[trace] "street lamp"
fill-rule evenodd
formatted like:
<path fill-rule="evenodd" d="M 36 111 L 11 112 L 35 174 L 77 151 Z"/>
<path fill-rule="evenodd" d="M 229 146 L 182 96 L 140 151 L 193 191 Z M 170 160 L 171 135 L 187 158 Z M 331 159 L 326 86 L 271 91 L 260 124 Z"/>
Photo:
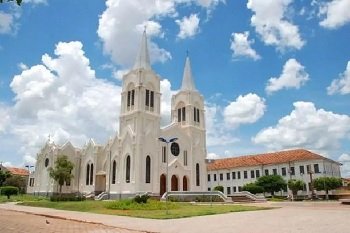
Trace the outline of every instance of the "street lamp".
<path fill-rule="evenodd" d="M 171 143 L 175 142 L 178 138 L 171 138 L 168 140 L 162 137 L 159 137 L 158 140 L 164 143 L 166 143 L 166 214 L 168 214 L 168 208 L 167 204 L 168 198 L 168 159 L 169 161 L 168 152 L 168 144 Z"/>

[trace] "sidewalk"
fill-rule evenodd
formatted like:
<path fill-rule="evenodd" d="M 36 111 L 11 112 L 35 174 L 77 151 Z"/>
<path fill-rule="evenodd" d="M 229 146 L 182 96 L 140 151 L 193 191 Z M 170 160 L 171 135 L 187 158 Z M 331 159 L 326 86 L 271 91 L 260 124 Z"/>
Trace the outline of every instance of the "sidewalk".
<path fill-rule="evenodd" d="M 254 233 L 273 233 L 288 232 L 292 233 L 296 232 L 301 233 L 320 233 L 324 232 L 341 233 L 349 232 L 350 206 L 342 206 L 337 203 L 266 203 L 263 205 L 281 207 L 276 209 L 268 210 L 243 212 L 203 216 L 188 218 L 165 220 L 157 220 L 98 214 L 33 207 L 22 206 L 11 204 L 0 204 L 0 209 L 12 210 L 47 216 L 52 216 L 60 218 L 85 222 L 98 223 L 109 226 L 131 230 L 145 231 L 149 232 L 182 233 L 193 233 L 198 232 L 203 233 L 208 232 L 223 233 L 227 232 Z"/>

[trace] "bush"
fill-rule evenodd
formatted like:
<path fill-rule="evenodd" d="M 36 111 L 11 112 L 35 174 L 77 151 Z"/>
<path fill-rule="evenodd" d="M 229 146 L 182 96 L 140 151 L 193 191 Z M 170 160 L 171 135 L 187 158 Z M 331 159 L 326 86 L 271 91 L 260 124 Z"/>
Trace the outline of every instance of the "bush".
<path fill-rule="evenodd" d="M 69 194 L 70 195 L 61 195 L 63 196 L 58 195 L 54 195 L 50 197 L 50 201 L 54 202 L 67 201 L 85 201 L 86 199 L 86 197 L 82 196 L 77 196 Z"/>
<path fill-rule="evenodd" d="M 255 183 L 247 183 L 249 184 L 245 184 L 242 189 L 243 191 L 247 191 L 253 194 L 261 193 L 265 192 L 264 191 L 263 187 L 259 186 Z"/>
<path fill-rule="evenodd" d="M 180 207 L 177 203 L 168 202 L 168 203 L 152 200 L 151 200 L 146 203 L 138 203 L 133 200 L 127 199 L 123 200 L 106 202 L 106 208 L 108 209 L 121 210 L 165 210 L 166 208 L 171 209 L 175 209 Z"/>
<path fill-rule="evenodd" d="M 137 203 L 147 203 L 148 198 L 149 200 L 149 195 L 145 194 L 141 195 L 139 195 L 135 196 L 133 200 Z"/>
<path fill-rule="evenodd" d="M 12 186 L 4 186 L 3 188 L 2 186 L 0 193 L 1 191 L 1 195 L 3 195 L 7 196 L 8 199 L 10 199 L 10 196 L 13 195 L 18 195 L 19 191 L 20 190 L 16 187 Z"/>
<path fill-rule="evenodd" d="M 219 186 L 215 186 L 213 190 L 214 191 L 219 191 L 223 193 L 224 191 L 224 187 L 220 185 Z"/>

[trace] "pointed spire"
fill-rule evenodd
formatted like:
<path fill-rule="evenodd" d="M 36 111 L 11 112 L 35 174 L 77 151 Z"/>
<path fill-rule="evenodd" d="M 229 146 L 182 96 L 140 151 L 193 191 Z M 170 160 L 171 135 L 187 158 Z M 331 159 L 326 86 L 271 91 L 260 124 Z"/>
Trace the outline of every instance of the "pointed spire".
<path fill-rule="evenodd" d="M 133 69 L 137 69 L 142 68 L 150 70 L 151 69 L 149 53 L 148 48 L 148 44 L 147 40 L 146 29 L 145 29 L 142 36 L 141 44 L 140 49 L 136 58 L 136 60 Z"/>
<path fill-rule="evenodd" d="M 182 84 L 181 89 L 183 91 L 194 91 L 196 90 L 193 79 L 192 75 L 191 68 L 190 60 L 188 55 L 188 51 L 187 50 L 187 55 L 185 65 L 183 76 Z"/>

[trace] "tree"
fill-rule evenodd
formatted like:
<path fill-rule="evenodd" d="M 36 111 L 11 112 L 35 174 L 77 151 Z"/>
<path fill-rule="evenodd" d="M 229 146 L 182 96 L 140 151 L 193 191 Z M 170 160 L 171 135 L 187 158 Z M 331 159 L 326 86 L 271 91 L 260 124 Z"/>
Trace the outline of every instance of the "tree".
<path fill-rule="evenodd" d="M 216 186 L 215 186 L 213 190 L 215 191 L 219 191 L 223 193 L 224 191 L 224 187 L 220 185 Z"/>
<path fill-rule="evenodd" d="M 19 191 L 17 187 L 9 186 L 5 186 L 1 188 L 1 195 L 6 195 L 9 200 L 10 198 L 10 196 L 13 195 L 17 195 Z"/>
<path fill-rule="evenodd" d="M 286 183 L 284 179 L 279 175 L 269 175 L 265 176 L 259 177 L 257 181 L 256 182 L 257 185 L 263 187 L 264 191 L 264 192 L 268 192 L 271 193 L 272 196 L 274 196 L 274 192 L 277 192 L 283 189 L 286 189 Z"/>
<path fill-rule="evenodd" d="M 255 183 L 248 183 L 244 185 L 242 189 L 244 190 L 242 191 L 247 191 L 253 194 L 262 193 L 264 192 L 264 188 L 260 186 L 259 186 Z"/>
<path fill-rule="evenodd" d="M 302 180 L 290 179 L 288 182 L 288 186 L 289 188 L 292 192 L 292 201 L 293 201 L 295 196 L 297 196 L 297 192 L 300 190 L 303 190 L 303 188 L 305 184 Z"/>
<path fill-rule="evenodd" d="M 315 179 L 314 180 L 314 186 L 317 191 L 325 190 L 326 192 L 326 197 L 327 201 L 329 199 L 328 195 L 328 191 L 331 190 L 333 190 L 342 186 L 342 182 L 341 178 L 331 177 L 320 177 Z"/>
<path fill-rule="evenodd" d="M 11 177 L 7 178 L 5 182 L 4 183 L 5 186 L 13 186 L 18 188 L 20 193 L 25 193 L 26 188 L 27 184 L 25 177 L 17 175 L 12 175 Z"/>
<path fill-rule="evenodd" d="M 71 173 L 72 169 L 74 168 L 74 164 L 68 160 L 67 156 L 65 155 L 60 155 L 62 156 L 58 156 L 57 160 L 55 162 L 55 167 L 53 168 L 51 167 L 48 169 L 50 177 L 54 179 L 59 185 L 59 192 L 61 196 L 62 191 L 62 187 L 64 184 L 64 182 L 69 183 L 70 183 L 70 180 L 74 177 Z"/>
<path fill-rule="evenodd" d="M 22 2 L 22 0 L 16 0 L 17 5 L 19 5 L 20 6 Z M 7 2 L 11 2 L 15 0 L 13 0 L 7 0 Z M 0 3 L 3 3 L 4 1 L 5 0 L 0 0 Z"/>
<path fill-rule="evenodd" d="M 11 177 L 11 173 L 8 171 L 6 171 L 0 170 L 0 185 L 1 187 L 6 180 L 7 179 Z"/>

